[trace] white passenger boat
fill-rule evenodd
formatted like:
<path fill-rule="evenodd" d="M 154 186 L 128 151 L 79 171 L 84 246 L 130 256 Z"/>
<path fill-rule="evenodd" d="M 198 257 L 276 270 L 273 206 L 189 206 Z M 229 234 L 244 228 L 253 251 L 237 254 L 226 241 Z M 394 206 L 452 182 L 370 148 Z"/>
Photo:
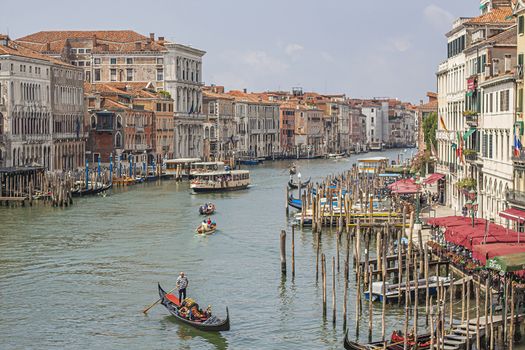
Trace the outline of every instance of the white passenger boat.
<path fill-rule="evenodd" d="M 249 171 L 245 170 L 234 170 L 232 171 L 220 171 L 201 173 L 196 173 L 191 183 L 190 187 L 195 193 L 210 192 L 219 192 L 239 190 L 246 189 L 250 184 L 250 180 Z"/>

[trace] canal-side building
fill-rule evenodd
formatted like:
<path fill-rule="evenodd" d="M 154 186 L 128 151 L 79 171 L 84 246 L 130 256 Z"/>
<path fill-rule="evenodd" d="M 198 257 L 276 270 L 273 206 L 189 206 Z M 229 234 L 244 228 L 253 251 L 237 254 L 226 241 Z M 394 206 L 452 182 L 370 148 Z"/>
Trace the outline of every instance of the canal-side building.
<path fill-rule="evenodd" d="M 281 152 L 283 156 L 287 157 L 296 156 L 297 152 L 295 140 L 295 127 L 297 107 L 297 103 L 289 102 L 282 102 L 280 105 L 280 132 Z"/>
<path fill-rule="evenodd" d="M 84 72 L 86 82 L 102 83 L 113 82 L 154 82 L 158 90 L 163 89 L 164 79 L 164 55 L 167 51 L 164 47 L 164 37 L 155 38 L 155 33 L 150 33 L 148 37 L 131 30 L 99 30 L 97 31 L 42 31 L 25 36 L 16 40 L 18 44 L 73 65 L 80 67 Z"/>
<path fill-rule="evenodd" d="M 16 44 L 7 35 L 0 35 L 0 167 L 42 166 L 49 170 L 67 171 L 76 169 L 83 164 L 84 151 L 83 108 L 83 73 L 80 69 Z"/>
<path fill-rule="evenodd" d="M 235 103 L 235 98 L 225 93 L 223 86 L 211 86 L 205 88 L 203 92 L 203 111 L 205 116 L 204 127 L 204 158 L 209 160 L 213 159 L 216 160 L 233 159 L 239 140 L 237 133 L 238 126 L 235 121 L 234 113 Z"/>
<path fill-rule="evenodd" d="M 271 159 L 280 154 L 280 128 L 279 124 L 280 112 L 279 103 L 263 99 L 262 96 L 241 91 L 231 91 L 227 93 L 235 98 L 235 121 L 238 126 L 240 141 L 238 150 L 241 156 L 250 157 Z"/>
<path fill-rule="evenodd" d="M 459 212 L 469 199 L 463 190 L 463 184 L 479 181 L 479 175 L 474 174 L 478 166 L 465 162 L 465 150 L 470 141 L 465 139 L 465 135 L 469 136 L 471 126 L 467 124 L 467 120 L 473 121 L 478 118 L 480 111 L 476 109 L 479 104 L 471 98 L 477 98 L 474 94 L 473 80 L 467 69 L 466 51 L 479 40 L 487 40 L 513 26 L 512 10 L 509 1 L 505 5 L 492 1 L 489 6 L 489 10 L 482 9 L 483 14 L 474 18 L 460 18 L 454 22 L 452 29 L 446 34 L 447 40 L 447 59 L 439 65 L 437 73 L 439 123 L 437 132 L 438 154 L 437 172 L 445 174 L 446 181 L 445 196 L 445 203 Z M 483 63 L 483 55 L 476 55 L 475 71 L 483 72 L 490 67 L 490 55 Z"/>
<path fill-rule="evenodd" d="M 174 43 L 165 43 L 164 46 L 167 50 L 164 59 L 164 79 L 165 83 L 164 88 L 170 94 L 174 101 L 175 131 L 175 144 L 174 153 L 176 158 L 197 157 L 201 157 L 204 152 L 204 122 L 202 90 L 203 86 L 202 79 L 202 58 L 206 52 L 195 48 Z"/>
<path fill-rule="evenodd" d="M 367 142 L 366 137 L 367 133 L 366 126 L 366 116 L 362 112 L 360 108 L 354 106 L 349 103 L 349 152 L 359 153 L 366 150 L 366 144 Z"/>
<path fill-rule="evenodd" d="M 86 118 L 89 122 L 88 127 L 88 139 L 86 147 L 86 156 L 89 162 L 98 162 L 99 157 L 102 163 L 109 163 L 112 157 L 114 162 L 123 162 L 127 164 L 151 164 L 155 158 L 155 115 L 153 111 L 145 109 L 144 105 L 135 103 L 134 98 L 138 96 L 131 91 L 124 91 L 109 84 L 85 84 L 87 113 Z"/>
<path fill-rule="evenodd" d="M 326 135 L 324 128 L 326 124 L 325 115 L 321 109 L 311 105 L 305 105 L 299 104 L 297 108 L 295 116 L 295 140 L 298 158 L 316 158 L 324 156 L 326 153 L 326 143 L 325 139 Z"/>
<path fill-rule="evenodd" d="M 416 137 L 417 143 L 417 147 L 420 152 L 423 152 L 427 150 L 424 133 L 423 126 L 426 119 L 433 114 L 437 115 L 438 106 L 437 97 L 437 93 L 433 92 L 427 92 L 427 102 L 425 103 L 421 100 L 420 104 L 417 107 L 416 127 L 417 133 Z M 433 154 L 433 155 L 437 156 L 437 154 Z M 428 151 L 434 152 L 430 150 Z"/>

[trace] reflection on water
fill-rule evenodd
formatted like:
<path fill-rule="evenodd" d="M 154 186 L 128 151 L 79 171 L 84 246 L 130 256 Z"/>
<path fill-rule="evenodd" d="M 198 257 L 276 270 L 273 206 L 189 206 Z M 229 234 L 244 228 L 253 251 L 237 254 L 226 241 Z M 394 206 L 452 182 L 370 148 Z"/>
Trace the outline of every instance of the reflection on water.
<path fill-rule="evenodd" d="M 201 339 L 210 344 L 217 350 L 224 350 L 228 349 L 228 342 L 224 336 L 219 332 L 205 332 L 194 328 L 182 323 L 172 316 L 167 316 L 161 321 L 166 329 L 174 329 L 173 325 L 176 325 L 176 333 L 178 338 L 188 342 L 188 344 L 192 340 L 198 340 L 195 338 Z M 187 346 L 188 350 L 190 348 L 189 344 Z M 179 347 L 182 349 L 183 347 Z"/>

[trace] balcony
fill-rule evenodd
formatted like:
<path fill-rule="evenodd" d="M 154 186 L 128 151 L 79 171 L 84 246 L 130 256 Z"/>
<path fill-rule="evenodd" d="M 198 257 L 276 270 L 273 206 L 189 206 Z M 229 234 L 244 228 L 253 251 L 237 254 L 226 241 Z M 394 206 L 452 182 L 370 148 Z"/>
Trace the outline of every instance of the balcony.
<path fill-rule="evenodd" d="M 479 114 L 475 112 L 471 111 L 465 111 L 464 114 L 466 124 L 472 127 L 476 127 L 478 126 L 478 122 Z"/>
<path fill-rule="evenodd" d="M 476 162 L 478 159 L 478 155 L 476 151 L 474 150 L 466 149 L 464 155 L 465 153 L 465 160 L 471 162 Z"/>
<path fill-rule="evenodd" d="M 516 191 L 512 190 L 508 190 L 506 193 L 506 200 L 511 204 L 522 206 L 525 206 L 525 192 Z"/>

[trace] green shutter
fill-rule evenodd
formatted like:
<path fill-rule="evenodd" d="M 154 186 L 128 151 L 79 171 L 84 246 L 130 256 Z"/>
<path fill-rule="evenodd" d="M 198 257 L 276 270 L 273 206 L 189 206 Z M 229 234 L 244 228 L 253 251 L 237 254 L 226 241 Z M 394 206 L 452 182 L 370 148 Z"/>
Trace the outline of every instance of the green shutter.
<path fill-rule="evenodd" d="M 518 30 L 519 34 L 523 34 L 524 32 L 524 16 L 519 16 L 519 26 Z"/>
<path fill-rule="evenodd" d="M 518 65 L 522 66 L 523 64 L 524 59 L 524 55 L 523 54 L 519 54 L 518 57 Z"/>

